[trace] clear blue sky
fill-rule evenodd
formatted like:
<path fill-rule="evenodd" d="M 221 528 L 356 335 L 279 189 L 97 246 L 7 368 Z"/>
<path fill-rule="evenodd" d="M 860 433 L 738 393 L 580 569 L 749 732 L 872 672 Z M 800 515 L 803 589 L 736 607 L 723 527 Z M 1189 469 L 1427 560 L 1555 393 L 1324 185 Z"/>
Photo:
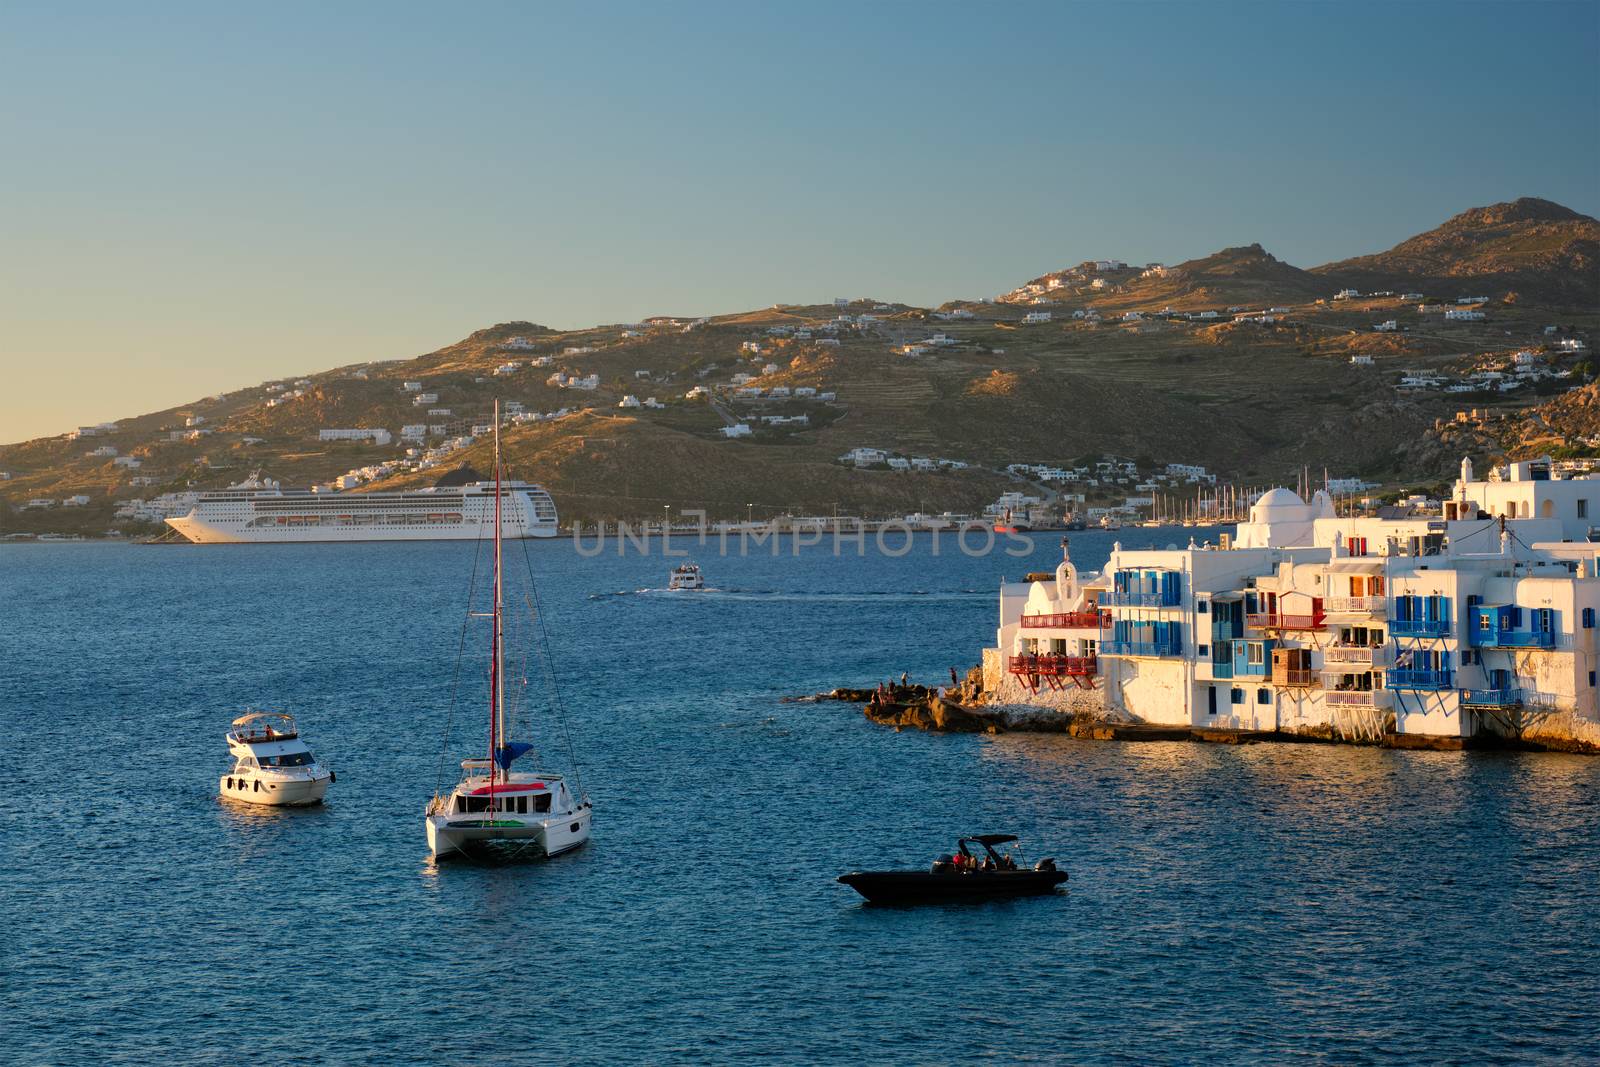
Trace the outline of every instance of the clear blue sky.
<path fill-rule="evenodd" d="M 1252 240 L 1301 267 L 1385 248 L 1466 208 L 1531 194 L 1600 214 L 1600 6 L 1592 2 L 1404 4 L 732 4 L 724 5 L 50 4 L 0 6 L 0 440 L 14 440 L 174 404 L 278 375 L 422 353 L 493 322 L 522 318 L 567 327 L 864 294 L 919 303 L 995 293 L 1046 270 L 1096 256 L 1174 262 Z"/>

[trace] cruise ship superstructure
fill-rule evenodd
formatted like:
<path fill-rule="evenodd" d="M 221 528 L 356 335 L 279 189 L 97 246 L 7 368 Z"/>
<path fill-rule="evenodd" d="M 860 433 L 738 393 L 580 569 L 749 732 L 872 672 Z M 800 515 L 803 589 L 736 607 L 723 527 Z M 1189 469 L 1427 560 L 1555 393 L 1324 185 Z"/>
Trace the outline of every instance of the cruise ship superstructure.
<path fill-rule="evenodd" d="M 1065 553 L 1052 578 L 1001 585 L 996 645 L 983 652 L 983 687 L 993 703 L 1041 705 L 1123 721 L 1258 731 L 1289 731 L 1404 744 L 1495 735 L 1547 742 L 1600 745 L 1600 630 L 1600 545 L 1588 540 L 1600 507 L 1600 479 L 1555 478 L 1549 460 L 1514 463 L 1479 481 L 1466 461 L 1441 514 L 1394 517 L 1339 517 L 1328 494 L 1318 491 L 1308 503 L 1290 489 L 1272 489 L 1252 506 L 1249 520 L 1217 543 L 1134 551 L 1115 546 L 1104 573 L 1081 576 Z"/>
<path fill-rule="evenodd" d="M 253 477 L 225 490 L 201 493 L 189 514 L 166 519 L 168 526 L 195 543 L 259 543 L 400 540 L 471 539 L 492 534 L 496 485 L 481 481 L 455 486 L 435 486 L 401 491 L 329 492 L 284 489 L 271 480 Z M 503 484 L 503 536 L 508 538 L 553 537 L 558 533 L 557 510 L 548 492 L 539 485 L 511 480 Z"/>

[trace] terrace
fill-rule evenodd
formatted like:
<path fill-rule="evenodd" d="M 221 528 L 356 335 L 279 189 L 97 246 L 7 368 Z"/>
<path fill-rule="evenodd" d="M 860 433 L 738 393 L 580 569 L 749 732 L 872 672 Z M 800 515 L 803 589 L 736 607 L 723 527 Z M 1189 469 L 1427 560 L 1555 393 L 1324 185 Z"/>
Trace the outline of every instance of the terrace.
<path fill-rule="evenodd" d="M 1325 610 L 1331 614 L 1359 614 L 1363 615 L 1382 614 L 1387 611 L 1387 596 L 1380 596 L 1338 597 L 1330 597 L 1325 600 Z"/>
<path fill-rule="evenodd" d="M 1142 657 L 1176 657 L 1181 655 L 1182 650 L 1181 641 L 1175 637 L 1162 640 L 1123 640 L 1111 639 L 1103 641 L 1099 651 L 1104 655 Z"/>
<path fill-rule="evenodd" d="M 1095 655 L 1079 656 L 1057 655 L 1022 655 L 1009 657 L 1008 670 L 1013 675 L 1033 675 L 1043 677 L 1093 677 L 1097 672 L 1097 659 Z"/>
<path fill-rule="evenodd" d="M 1410 619 L 1389 619 L 1388 624 L 1390 635 L 1397 637 L 1437 637 L 1448 636 L 1452 630 L 1450 619 L 1408 618 Z"/>
<path fill-rule="evenodd" d="M 1453 689 L 1453 671 L 1445 669 L 1392 668 L 1387 673 L 1386 688 L 1398 690 L 1435 691 Z"/>
<path fill-rule="evenodd" d="M 1556 642 L 1556 634 L 1552 631 L 1515 630 L 1472 625 L 1468 634 L 1470 643 L 1479 647 L 1504 648 L 1553 648 Z"/>
<path fill-rule="evenodd" d="M 1462 690 L 1460 694 L 1461 705 L 1465 707 L 1487 709 L 1504 709 L 1520 707 L 1524 702 L 1522 689 L 1514 687 L 1504 687 L 1496 689 L 1474 689 Z"/>
<path fill-rule="evenodd" d="M 1386 649 L 1381 646 L 1377 647 L 1335 644 L 1324 651 L 1323 660 L 1325 665 L 1330 667 L 1337 665 L 1358 668 L 1367 668 L 1383 666 L 1386 659 Z"/>
<path fill-rule="evenodd" d="M 1357 690 L 1338 690 L 1330 689 L 1325 691 L 1324 698 L 1328 706 L 1335 707 L 1370 709 L 1380 709 L 1389 707 L 1390 698 L 1387 690 L 1379 689 Z"/>
<path fill-rule="evenodd" d="M 1251 613 L 1246 616 L 1247 628 L 1259 630 L 1314 630 L 1323 628 L 1325 621 L 1325 613 L 1318 611 L 1307 614 L 1261 613 Z"/>
<path fill-rule="evenodd" d="M 1095 611 L 1078 611 L 1064 613 L 1021 615 L 1020 624 L 1023 628 L 1097 628 L 1110 625 L 1110 617 Z"/>
<path fill-rule="evenodd" d="M 1316 672 L 1308 668 L 1293 668 L 1274 665 L 1271 675 L 1271 684 L 1279 686 L 1297 688 L 1320 688 L 1322 684 L 1321 676 Z"/>

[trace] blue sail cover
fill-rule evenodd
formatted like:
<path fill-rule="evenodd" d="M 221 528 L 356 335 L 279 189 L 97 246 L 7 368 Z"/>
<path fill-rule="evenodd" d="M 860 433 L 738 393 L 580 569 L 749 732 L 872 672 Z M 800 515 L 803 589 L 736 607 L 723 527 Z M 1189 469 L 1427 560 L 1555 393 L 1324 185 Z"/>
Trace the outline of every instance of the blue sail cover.
<path fill-rule="evenodd" d="M 533 746 L 531 743 L 519 742 L 510 742 L 499 747 L 495 755 L 495 761 L 502 769 L 508 771 L 516 758 L 532 750 Z"/>

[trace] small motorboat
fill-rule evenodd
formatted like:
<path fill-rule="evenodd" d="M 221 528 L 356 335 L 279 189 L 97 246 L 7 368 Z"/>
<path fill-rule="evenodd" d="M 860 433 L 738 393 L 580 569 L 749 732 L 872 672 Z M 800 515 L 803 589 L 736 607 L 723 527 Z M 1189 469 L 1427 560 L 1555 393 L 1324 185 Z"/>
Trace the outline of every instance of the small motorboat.
<path fill-rule="evenodd" d="M 227 799 L 268 806 L 305 806 L 320 803 L 335 777 L 331 770 L 319 764 L 307 744 L 300 739 L 294 719 L 284 712 L 253 712 L 235 719 L 227 736 L 227 743 L 234 760 L 233 768 L 219 780 L 220 793 Z"/>
<path fill-rule="evenodd" d="M 989 834 L 959 839 L 956 854 L 938 857 L 927 871 L 856 871 L 841 876 L 836 880 L 854 889 L 872 904 L 913 904 L 966 902 L 1049 894 L 1068 879 L 1068 874 L 1057 869 L 1053 858 L 1042 859 L 1030 869 L 1020 864 L 1017 849 L 997 851 L 997 847 L 1017 842 L 1015 835 Z M 970 845 L 983 850 L 981 858 Z"/>
<path fill-rule="evenodd" d="M 690 561 L 675 568 L 670 574 L 668 590 L 673 591 L 698 591 L 704 589 L 704 581 L 702 573 L 698 565 Z"/>

